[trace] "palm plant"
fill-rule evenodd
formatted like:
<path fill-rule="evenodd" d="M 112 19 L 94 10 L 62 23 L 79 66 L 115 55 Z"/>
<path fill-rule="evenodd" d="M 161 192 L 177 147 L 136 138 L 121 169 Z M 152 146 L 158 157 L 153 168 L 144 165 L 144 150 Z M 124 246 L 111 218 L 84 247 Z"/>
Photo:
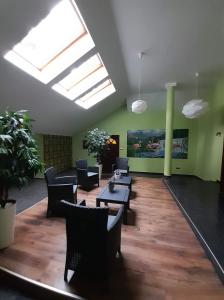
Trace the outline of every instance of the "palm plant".
<path fill-rule="evenodd" d="M 87 141 L 87 144 L 88 154 L 94 154 L 94 156 L 96 159 L 97 163 L 101 164 L 104 151 L 107 146 L 107 141 L 110 137 L 108 133 L 104 130 L 103 130 L 96 128 L 92 130 L 89 130 L 86 137 Z"/>
<path fill-rule="evenodd" d="M 31 127 L 31 120 L 26 110 L 19 110 L 21 111 L 12 112 L 6 111 L 0 114 L 0 207 L 4 208 L 7 202 L 11 202 L 8 198 L 8 192 L 10 187 L 15 186 L 21 187 L 30 181 L 38 172 L 42 170 L 42 164 L 38 152 L 38 148 L 36 142 L 32 136 Z"/>

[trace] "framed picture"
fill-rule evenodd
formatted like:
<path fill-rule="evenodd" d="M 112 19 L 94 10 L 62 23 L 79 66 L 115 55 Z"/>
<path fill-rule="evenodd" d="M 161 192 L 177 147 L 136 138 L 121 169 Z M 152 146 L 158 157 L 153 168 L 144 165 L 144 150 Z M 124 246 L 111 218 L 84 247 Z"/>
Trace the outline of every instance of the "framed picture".
<path fill-rule="evenodd" d="M 83 140 L 83 149 L 88 149 L 88 147 L 87 140 Z"/>
<path fill-rule="evenodd" d="M 127 157 L 148 158 L 164 158 L 165 146 L 165 129 L 149 129 L 147 130 L 129 130 L 127 133 Z M 189 129 L 174 129 L 173 132 L 172 158 L 177 159 L 188 159 L 188 143 Z"/>

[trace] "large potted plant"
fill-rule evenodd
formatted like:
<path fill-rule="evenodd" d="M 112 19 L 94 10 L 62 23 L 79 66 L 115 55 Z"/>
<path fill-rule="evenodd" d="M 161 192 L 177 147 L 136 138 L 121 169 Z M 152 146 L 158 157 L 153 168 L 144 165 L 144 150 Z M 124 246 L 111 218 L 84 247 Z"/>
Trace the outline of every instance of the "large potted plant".
<path fill-rule="evenodd" d="M 99 178 L 101 178 L 102 170 L 102 160 L 105 148 L 107 147 L 107 141 L 110 137 L 108 133 L 104 130 L 96 128 L 92 129 L 94 130 L 89 130 L 86 137 L 87 144 L 88 154 L 93 154 L 96 159 L 97 165 L 99 168 Z"/>
<path fill-rule="evenodd" d="M 14 235 L 14 222 L 16 210 L 16 200 L 8 199 L 8 192 L 11 187 L 16 186 L 20 188 L 31 180 L 42 168 L 42 164 L 40 161 L 36 142 L 32 136 L 31 127 L 31 120 L 26 111 L 22 111 L 12 112 L 6 111 L 0 114 L 0 249 L 7 247 L 13 241 Z"/>

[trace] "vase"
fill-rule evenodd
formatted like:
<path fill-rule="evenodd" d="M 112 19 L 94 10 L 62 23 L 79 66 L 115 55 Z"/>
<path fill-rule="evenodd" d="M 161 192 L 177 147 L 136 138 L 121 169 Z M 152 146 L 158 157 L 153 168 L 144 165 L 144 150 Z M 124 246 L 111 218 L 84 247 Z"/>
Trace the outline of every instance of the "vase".
<path fill-rule="evenodd" d="M 16 201 L 14 200 L 10 200 L 10 202 L 6 204 L 5 208 L 1 208 L 0 206 L 0 226 L 1 230 L 0 235 L 0 249 L 2 249 L 7 247 L 13 242 L 14 238 L 14 229 L 16 210 Z"/>
<path fill-rule="evenodd" d="M 116 179 L 120 179 L 121 178 L 121 174 L 119 170 L 115 170 L 114 175 L 115 180 Z"/>
<path fill-rule="evenodd" d="M 110 181 L 109 180 L 108 186 L 109 192 L 113 192 L 114 188 L 114 182 Z"/>

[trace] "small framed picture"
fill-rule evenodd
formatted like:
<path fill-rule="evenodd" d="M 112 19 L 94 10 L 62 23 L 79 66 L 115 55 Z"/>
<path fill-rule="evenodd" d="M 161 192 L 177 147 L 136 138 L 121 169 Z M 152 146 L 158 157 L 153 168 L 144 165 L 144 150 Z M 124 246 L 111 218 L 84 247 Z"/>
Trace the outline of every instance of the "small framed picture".
<path fill-rule="evenodd" d="M 87 140 L 83 140 L 83 149 L 87 149 L 88 147 Z"/>

